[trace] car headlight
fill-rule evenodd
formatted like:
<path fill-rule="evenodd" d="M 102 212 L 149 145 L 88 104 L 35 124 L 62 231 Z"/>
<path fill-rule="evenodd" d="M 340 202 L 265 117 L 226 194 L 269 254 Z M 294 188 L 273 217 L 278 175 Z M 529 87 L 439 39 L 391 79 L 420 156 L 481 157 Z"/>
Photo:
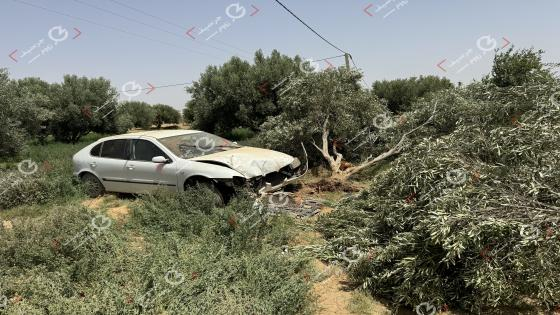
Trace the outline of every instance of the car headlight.
<path fill-rule="evenodd" d="M 293 170 L 294 169 L 298 168 L 301 164 L 300 160 L 296 157 L 291 163 L 290 166 Z"/>

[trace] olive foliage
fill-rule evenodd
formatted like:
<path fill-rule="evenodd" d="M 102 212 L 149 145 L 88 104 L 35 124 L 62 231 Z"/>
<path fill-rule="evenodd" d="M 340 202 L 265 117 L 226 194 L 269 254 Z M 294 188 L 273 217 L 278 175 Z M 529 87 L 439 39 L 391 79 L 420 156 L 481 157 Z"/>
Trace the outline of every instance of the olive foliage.
<path fill-rule="evenodd" d="M 549 309 L 560 303 L 560 177 L 558 166 L 560 162 L 560 104 L 554 96 L 560 91 L 560 85 L 552 70 L 543 67 L 541 71 L 532 72 L 514 85 L 502 86 L 495 84 L 496 72 L 481 82 L 474 82 L 468 86 L 439 92 L 423 102 L 438 102 L 442 104 L 433 120 L 417 135 L 415 148 L 404 153 L 383 172 L 374 178 L 369 188 L 358 196 L 342 202 L 337 210 L 319 220 L 319 228 L 329 240 L 325 256 L 339 261 L 343 252 L 359 253 L 350 267 L 351 280 L 377 295 L 389 298 L 398 306 L 406 305 L 413 307 L 427 302 L 441 309 L 447 307 L 462 308 L 479 313 L 494 307 L 520 305 L 524 300 Z M 414 104 L 415 111 L 408 119 L 423 121 L 428 114 L 425 103 Z M 506 52 L 496 57 L 496 61 L 513 57 L 515 65 L 524 56 Z"/>

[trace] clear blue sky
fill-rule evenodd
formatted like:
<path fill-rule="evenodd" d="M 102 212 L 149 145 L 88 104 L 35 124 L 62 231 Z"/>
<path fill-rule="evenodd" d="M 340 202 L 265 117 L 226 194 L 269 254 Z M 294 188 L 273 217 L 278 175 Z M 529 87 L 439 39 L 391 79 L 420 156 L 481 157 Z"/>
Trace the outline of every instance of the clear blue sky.
<path fill-rule="evenodd" d="M 31 4 L 90 21 L 79 20 L 10 0 L 0 0 L 0 11 L 2 50 L 0 67 L 7 67 L 13 79 L 32 76 L 51 82 L 60 82 L 64 74 L 108 78 L 117 89 L 127 82 L 134 81 L 145 87 L 150 83 L 156 86 L 187 82 L 198 79 L 201 72 L 210 64 L 220 65 L 234 55 L 252 61 L 253 51 L 261 49 L 268 54 L 273 48 L 291 56 L 298 54 L 305 58 L 320 59 L 341 54 L 313 34 L 272 0 L 214 1 L 175 1 L 115 0 L 126 5 L 148 13 L 160 19 L 153 18 L 109 0 L 20 0 Z M 351 53 L 359 68 L 363 70 L 367 84 L 377 80 L 432 74 L 446 76 L 455 82 L 477 79 L 490 70 L 493 52 L 483 55 L 471 65 L 469 61 L 479 55 L 477 40 L 488 35 L 495 39 L 498 47 L 506 44 L 504 37 L 517 47 L 535 47 L 546 51 L 545 61 L 560 61 L 560 18 L 560 1 L 480 0 L 410 0 L 406 1 L 376 0 L 282 0 L 286 5 L 335 45 Z M 148 94 L 143 93 L 134 98 L 153 104 L 162 102 L 181 109 L 189 97 L 182 86 L 157 89 Z M 61 26 L 69 31 L 68 37 L 30 63 L 31 59 L 50 43 L 48 32 L 53 26 Z M 204 40 L 230 19 L 224 11 L 233 3 L 238 3 L 246 9 L 245 14 L 210 40 Z M 197 33 L 219 17 L 220 21 L 201 35 Z M 42 39 L 43 43 L 26 55 L 21 55 Z M 344 65 L 344 59 L 330 60 L 336 66 Z M 190 33 L 197 38 L 193 40 L 184 33 L 193 27 L 197 27 Z M 453 65 L 454 61 L 470 50 L 470 54 Z M 76 33 L 72 28 L 78 28 L 83 34 L 72 40 Z M 369 5 L 372 17 L 362 10 Z M 13 56 L 19 62 L 14 62 L 8 55 L 17 49 Z M 444 59 L 442 66 L 447 73 L 435 66 Z M 260 10 L 254 16 L 252 4 Z M 242 15 L 232 7 L 230 13 Z M 91 5 L 101 8 L 106 11 L 95 10 Z M 483 38 L 482 45 L 489 45 Z"/>

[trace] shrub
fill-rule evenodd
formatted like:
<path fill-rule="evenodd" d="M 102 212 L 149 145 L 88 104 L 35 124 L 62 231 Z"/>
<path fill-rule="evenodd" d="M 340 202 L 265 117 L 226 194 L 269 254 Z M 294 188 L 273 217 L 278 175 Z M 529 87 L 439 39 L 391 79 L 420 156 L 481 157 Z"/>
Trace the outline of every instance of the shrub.
<path fill-rule="evenodd" d="M 32 175 L 24 175 L 18 172 L 8 171 L 10 172 L 3 172 L 3 177 L 0 183 L 0 210 L 9 208 L 21 205 L 44 204 L 62 197 L 66 197 L 79 194 L 79 189 L 72 183 L 72 178 L 65 175 L 51 175 L 47 176 L 42 172 Z"/>
<path fill-rule="evenodd" d="M 557 81 L 519 87 L 499 88 L 492 84 L 477 83 L 463 91 L 438 93 L 439 100 L 446 105 L 430 127 L 442 131 L 438 139 L 421 139 L 415 149 L 405 153 L 373 181 L 370 188 L 356 198 L 344 201 L 338 210 L 320 220 L 319 228 L 330 240 L 329 255 L 339 255 L 351 248 L 362 251 L 361 259 L 351 267 L 352 280 L 375 294 L 389 298 L 397 305 L 415 306 L 428 301 L 440 309 L 445 304 L 479 313 L 489 307 L 512 306 L 527 298 L 544 307 L 551 308 L 560 303 L 560 282 L 557 276 L 560 264 L 559 220 L 556 214 L 560 203 L 560 173 L 557 168 L 560 151 L 554 144 L 560 141 L 560 109 L 549 101 L 551 94 L 560 88 Z M 445 125 L 440 124 L 445 118 L 451 120 Z M 506 116 L 516 112 L 515 120 Z"/>
<path fill-rule="evenodd" d="M 213 209 L 211 193 L 204 190 L 193 190 L 180 194 L 158 192 L 144 197 L 134 205 L 129 224 L 112 223 L 95 225 L 108 227 L 95 237 L 83 239 L 95 230 L 92 222 L 99 214 L 75 204 L 54 209 L 42 218 L 28 219 L 13 219 L 13 228 L 0 230 L 0 294 L 8 298 L 7 313 L 87 313 L 194 314 L 207 313 L 216 314 L 247 313 L 270 314 L 299 314 L 307 311 L 309 287 L 300 272 L 307 264 L 301 257 L 284 254 L 279 247 L 289 241 L 285 234 L 287 222 L 285 218 L 274 218 L 249 227 L 234 219 L 235 215 L 252 212 L 252 203 L 247 199 L 234 200 L 226 209 Z"/>

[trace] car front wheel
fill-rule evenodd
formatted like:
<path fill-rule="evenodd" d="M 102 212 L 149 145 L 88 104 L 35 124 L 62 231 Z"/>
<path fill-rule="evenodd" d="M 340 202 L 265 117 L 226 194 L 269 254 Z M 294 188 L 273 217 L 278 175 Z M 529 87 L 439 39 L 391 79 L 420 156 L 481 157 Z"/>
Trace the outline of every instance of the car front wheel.
<path fill-rule="evenodd" d="M 213 200 L 214 198 L 214 203 L 216 207 L 221 207 L 225 205 L 225 199 L 223 194 L 222 193 L 216 186 L 213 182 L 204 180 L 197 180 L 193 181 L 191 180 L 187 182 L 185 189 L 187 189 L 190 187 L 204 187 L 208 189 L 211 193 Z"/>

